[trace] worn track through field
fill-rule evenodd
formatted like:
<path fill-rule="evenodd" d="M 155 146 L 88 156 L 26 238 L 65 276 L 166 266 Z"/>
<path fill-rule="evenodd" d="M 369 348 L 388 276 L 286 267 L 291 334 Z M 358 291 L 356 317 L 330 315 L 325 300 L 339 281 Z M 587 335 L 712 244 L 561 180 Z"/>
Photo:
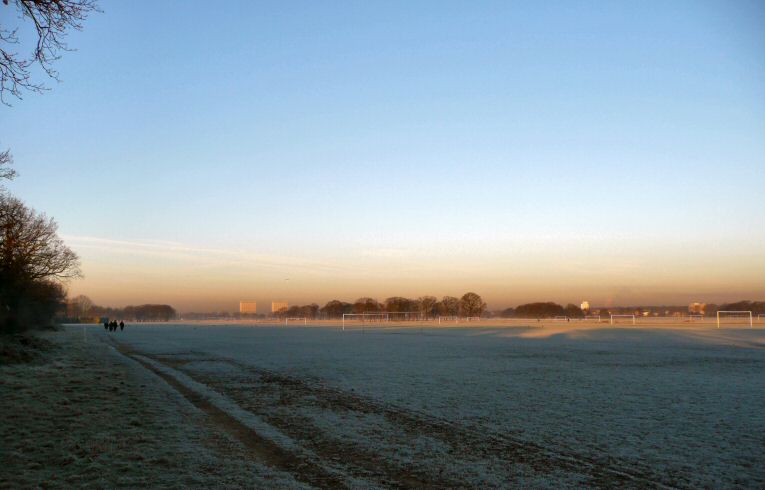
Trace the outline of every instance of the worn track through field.
<path fill-rule="evenodd" d="M 303 460 L 298 456 L 290 453 L 272 441 L 258 434 L 229 414 L 218 408 L 204 397 L 184 385 L 172 376 L 160 371 L 150 364 L 144 361 L 125 345 L 119 345 L 118 349 L 121 353 L 130 357 L 163 379 L 195 406 L 209 416 L 212 424 L 220 428 L 234 437 L 250 450 L 253 458 L 276 469 L 290 473 L 299 481 L 314 486 L 324 488 L 346 488 L 345 482 L 338 479 L 310 461 Z"/>
<path fill-rule="evenodd" d="M 127 346 L 118 344 L 118 349 L 164 379 L 192 403 L 210 416 L 212 422 L 241 441 L 258 461 L 291 474 L 299 481 L 315 487 L 345 488 L 351 481 L 367 481 L 373 486 L 400 488 L 454 488 L 513 485 L 551 475 L 568 475 L 581 486 L 596 487 L 613 487 L 668 488 L 689 486 L 688 482 L 681 477 L 671 480 L 635 463 L 615 459 L 597 460 L 557 449 L 550 449 L 510 435 L 475 429 L 427 414 L 371 400 L 355 394 L 221 358 L 208 359 L 192 353 L 146 356 L 223 394 L 309 450 L 314 459 L 287 450 L 243 424 L 173 377 L 142 360 Z M 384 451 L 327 433 L 307 415 L 318 410 L 330 413 L 380 417 L 389 425 L 406 434 L 408 439 L 391 441 L 391 435 L 382 430 L 370 437 L 380 437 L 385 446 L 406 448 L 411 440 L 424 437 L 432 439 L 445 448 L 442 459 L 432 458 L 418 463 L 416 450 L 414 462 L 403 463 L 392 458 L 390 450 Z M 221 376 L 188 368 L 190 362 L 199 363 L 212 362 L 229 364 L 239 374 L 234 387 Z M 480 466 L 492 473 L 501 473 L 502 483 L 481 481 L 469 469 Z"/>

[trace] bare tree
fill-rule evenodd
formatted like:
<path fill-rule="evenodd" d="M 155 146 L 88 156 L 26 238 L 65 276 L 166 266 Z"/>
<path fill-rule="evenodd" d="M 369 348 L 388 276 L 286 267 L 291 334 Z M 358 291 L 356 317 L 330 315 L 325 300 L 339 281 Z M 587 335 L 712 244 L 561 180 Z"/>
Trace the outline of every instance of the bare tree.
<path fill-rule="evenodd" d="M 37 213 L 18 199 L 7 194 L 0 194 L 0 278 L 8 282 L 18 280 L 30 281 L 43 280 L 61 280 L 80 276 L 79 260 L 75 252 L 68 248 L 57 234 L 57 225 L 53 219 Z"/>
<path fill-rule="evenodd" d="M 8 106 L 7 93 L 21 100 L 23 91 L 40 92 L 47 89 L 44 84 L 33 80 L 30 71 L 35 64 L 39 65 L 49 77 L 58 80 L 58 74 L 53 68 L 53 63 L 60 58 L 60 52 L 70 50 L 65 41 L 68 29 L 81 30 L 83 22 L 91 12 L 98 11 L 96 0 L 2 0 L 5 10 L 11 9 L 13 4 L 19 19 L 31 21 L 36 32 L 37 42 L 29 55 L 21 55 L 12 49 L 15 45 L 19 45 L 18 28 L 0 25 L 0 101 Z M 6 12 L 4 19 L 12 17 Z"/>
<path fill-rule="evenodd" d="M 385 300 L 384 305 L 384 311 L 389 312 L 409 312 L 413 311 L 412 304 L 412 300 L 404 297 L 390 297 Z"/>
<path fill-rule="evenodd" d="M 309 319 L 314 319 L 317 317 L 319 310 L 319 305 L 314 303 L 300 307 L 300 314 L 295 316 L 301 316 L 305 317 Z"/>
<path fill-rule="evenodd" d="M 0 192 L 0 333 L 50 322 L 64 295 L 60 282 L 80 275 L 78 256 L 65 245 L 58 235 L 55 221 L 35 212 L 18 199 L 5 192 Z"/>
<path fill-rule="evenodd" d="M 338 300 L 333 300 L 328 302 L 325 306 L 321 308 L 321 312 L 327 319 L 333 318 L 337 318 L 342 317 L 343 313 L 350 313 L 352 306 L 348 303 L 342 302 Z"/>
<path fill-rule="evenodd" d="M 438 306 L 439 314 L 446 316 L 454 316 L 458 315 L 459 311 L 459 299 L 455 297 L 449 296 L 444 296 Z"/>
<path fill-rule="evenodd" d="M 359 314 L 366 313 L 375 313 L 381 310 L 381 306 L 375 299 L 367 297 L 363 297 L 356 300 L 353 305 L 353 313 Z"/>
<path fill-rule="evenodd" d="M 570 303 L 564 309 L 566 317 L 573 318 L 580 318 L 585 315 L 584 311 L 578 306 L 574 304 Z"/>
<path fill-rule="evenodd" d="M 436 312 L 436 308 L 438 301 L 436 297 L 426 295 L 418 298 L 420 313 L 426 318 L 431 318 Z"/>
<path fill-rule="evenodd" d="M 94 304 L 90 298 L 84 295 L 79 295 L 68 301 L 67 308 L 67 316 L 74 318 L 84 318 L 90 315 L 93 309 Z"/>
<path fill-rule="evenodd" d="M 459 303 L 460 314 L 467 317 L 475 316 L 480 317 L 486 309 L 487 305 L 478 294 L 471 292 L 466 293 L 460 298 Z"/>
<path fill-rule="evenodd" d="M 0 152 L 0 180 L 12 180 L 16 175 L 16 171 L 9 167 L 13 162 L 13 158 L 9 150 L 4 151 Z"/>

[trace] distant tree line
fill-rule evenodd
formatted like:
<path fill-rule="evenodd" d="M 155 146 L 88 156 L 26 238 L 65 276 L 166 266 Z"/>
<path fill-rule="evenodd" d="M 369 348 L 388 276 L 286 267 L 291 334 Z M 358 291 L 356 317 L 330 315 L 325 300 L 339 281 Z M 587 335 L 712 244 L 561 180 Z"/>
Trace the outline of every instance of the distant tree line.
<path fill-rule="evenodd" d="M 381 302 L 369 297 L 362 297 L 351 303 L 338 300 L 331 300 L 322 307 L 314 303 L 302 306 L 293 306 L 277 312 L 277 317 L 305 317 L 309 319 L 335 319 L 340 318 L 345 314 L 382 313 L 413 313 L 423 319 L 431 319 L 441 316 L 468 316 L 479 317 L 485 314 L 487 306 L 479 294 L 468 292 L 460 298 L 445 296 L 440 300 L 433 296 L 421 296 L 415 299 L 398 296 L 390 297 Z"/>
<path fill-rule="evenodd" d="M 135 306 L 131 305 L 121 308 L 106 307 L 95 305 L 87 296 L 79 295 L 66 302 L 66 315 L 59 320 L 65 322 L 97 322 L 104 318 L 119 320 L 143 322 L 144 321 L 168 321 L 177 318 L 177 311 L 169 305 L 163 304 L 147 304 Z"/>
<path fill-rule="evenodd" d="M 339 319 L 344 314 L 383 313 L 415 313 L 420 319 L 434 319 L 440 316 L 462 317 L 549 318 L 560 316 L 571 318 L 582 318 L 588 314 L 598 314 L 606 318 L 611 314 L 633 314 L 641 316 L 646 310 L 655 315 L 687 315 L 687 306 L 619 307 L 596 307 L 584 312 L 579 306 L 570 303 L 565 306 L 552 302 L 538 302 L 524 304 L 494 312 L 487 311 L 486 304 L 478 294 L 470 292 L 460 298 L 445 296 L 440 300 L 433 296 L 422 296 L 415 299 L 398 296 L 388 298 L 381 302 L 369 297 L 362 297 L 351 303 L 332 299 L 322 307 L 315 303 L 291 306 L 275 313 L 277 318 Z M 65 301 L 65 308 L 59 314 L 59 321 L 78 322 L 95 322 L 104 317 L 129 321 L 169 321 L 178 317 L 176 310 L 168 305 L 150 304 L 117 308 L 97 306 L 86 296 L 80 295 Z M 754 315 L 765 312 L 765 302 L 751 301 L 740 301 L 721 305 L 708 304 L 706 314 L 712 316 L 719 310 L 737 310 L 752 311 Z M 184 319 L 234 319 L 244 316 L 227 312 L 211 313 L 184 313 Z M 55 307 L 47 309 L 45 314 L 52 315 L 57 311 Z M 266 318 L 263 314 L 249 315 L 254 318 Z M 60 290 L 60 299 L 65 297 Z"/>
<path fill-rule="evenodd" d="M 501 313 L 501 316 L 506 317 L 537 318 L 546 318 L 560 316 L 565 316 L 571 318 L 580 318 L 585 316 L 585 312 L 578 306 L 573 304 L 569 304 L 564 307 L 553 302 L 536 302 L 520 305 L 515 308 L 508 308 Z"/>
<path fill-rule="evenodd" d="M 571 318 L 580 318 L 586 315 L 600 315 L 605 318 L 612 314 L 633 314 L 637 316 L 688 316 L 688 306 L 668 305 L 652 306 L 623 306 L 593 307 L 584 312 L 578 305 L 570 304 L 565 306 L 552 302 L 537 302 L 520 305 L 514 308 L 508 308 L 494 313 L 494 316 L 506 318 L 550 318 L 558 316 L 565 316 Z M 754 315 L 765 314 L 765 301 L 750 301 L 746 300 L 719 305 L 706 303 L 704 311 L 705 316 L 715 316 L 717 311 L 751 311 Z"/>
<path fill-rule="evenodd" d="M 715 309 L 714 313 L 716 314 L 716 311 L 751 311 L 754 315 L 761 314 L 765 314 L 765 301 L 750 301 L 746 300 L 733 303 L 729 303 L 721 305 Z"/>

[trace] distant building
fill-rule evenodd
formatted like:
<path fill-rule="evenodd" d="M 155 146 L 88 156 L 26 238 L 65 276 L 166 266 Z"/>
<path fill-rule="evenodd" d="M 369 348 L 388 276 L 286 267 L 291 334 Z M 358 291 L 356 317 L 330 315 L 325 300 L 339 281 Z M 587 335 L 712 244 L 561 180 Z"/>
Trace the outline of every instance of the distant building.
<path fill-rule="evenodd" d="M 590 310 L 590 306 L 589 301 L 585 300 L 581 302 L 580 308 L 581 310 L 586 312 Z"/>
<path fill-rule="evenodd" d="M 240 314 L 257 314 L 257 306 L 256 301 L 251 301 L 242 300 L 240 303 L 239 310 Z"/>
<path fill-rule="evenodd" d="M 706 303 L 703 303 L 695 302 L 690 304 L 688 308 L 688 312 L 691 314 L 697 314 L 704 315 L 707 306 Z"/>
<path fill-rule="evenodd" d="M 272 306 L 271 311 L 272 313 L 276 313 L 283 310 L 287 310 L 288 308 L 288 302 L 284 301 L 272 301 Z"/>

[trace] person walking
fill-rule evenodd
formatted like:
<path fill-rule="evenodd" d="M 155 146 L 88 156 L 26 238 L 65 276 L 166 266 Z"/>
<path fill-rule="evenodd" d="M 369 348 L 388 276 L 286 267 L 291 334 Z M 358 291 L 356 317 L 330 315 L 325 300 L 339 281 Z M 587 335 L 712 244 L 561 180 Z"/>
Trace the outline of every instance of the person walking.
<path fill-rule="evenodd" d="M 125 326 L 124 322 L 121 320 L 119 324 L 120 330 L 121 331 L 123 331 Z"/>

